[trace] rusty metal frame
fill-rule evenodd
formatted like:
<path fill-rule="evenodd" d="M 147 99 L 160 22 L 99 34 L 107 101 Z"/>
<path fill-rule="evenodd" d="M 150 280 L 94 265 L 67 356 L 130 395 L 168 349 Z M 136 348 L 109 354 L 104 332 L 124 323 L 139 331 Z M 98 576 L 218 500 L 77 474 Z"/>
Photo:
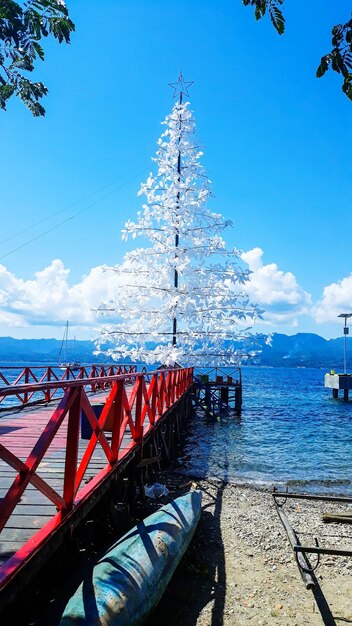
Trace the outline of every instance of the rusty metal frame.
<path fill-rule="evenodd" d="M 295 554 L 296 560 L 301 573 L 305 572 L 309 574 L 316 570 L 320 562 L 320 556 L 325 554 L 330 555 L 352 557 L 352 550 L 343 550 L 336 548 L 328 548 L 320 546 L 317 538 L 315 538 L 315 546 L 302 546 L 299 541 L 297 536 L 292 527 L 283 509 L 287 499 L 298 499 L 315 501 L 348 503 L 352 503 L 352 498 L 340 496 L 328 496 L 309 494 L 302 494 L 290 492 L 279 492 L 274 490 L 272 494 L 277 512 L 284 527 L 287 533 L 293 550 Z M 313 554 L 317 555 L 317 559 L 316 563 L 313 567 L 308 564 L 305 558 L 305 554 Z M 276 500 L 281 497 L 281 503 Z"/>
<path fill-rule="evenodd" d="M 321 496 L 310 494 L 304 494 L 285 492 L 279 492 L 274 489 L 273 496 L 276 509 L 280 519 L 285 529 L 296 559 L 299 571 L 307 589 L 311 590 L 321 615 L 324 626 L 336 626 L 335 618 L 321 588 L 318 580 L 315 575 L 315 571 L 320 563 L 320 556 L 323 554 L 329 554 L 339 556 L 352 556 L 352 552 L 343 550 L 335 549 L 323 548 L 319 546 L 317 539 L 315 539 L 316 546 L 302 546 L 283 509 L 287 499 L 293 498 L 298 499 L 351 503 L 352 499 L 347 497 Z M 308 554 L 317 554 L 317 560 L 313 567 L 306 555 Z M 281 498 L 281 502 L 277 502 L 277 498 Z"/>

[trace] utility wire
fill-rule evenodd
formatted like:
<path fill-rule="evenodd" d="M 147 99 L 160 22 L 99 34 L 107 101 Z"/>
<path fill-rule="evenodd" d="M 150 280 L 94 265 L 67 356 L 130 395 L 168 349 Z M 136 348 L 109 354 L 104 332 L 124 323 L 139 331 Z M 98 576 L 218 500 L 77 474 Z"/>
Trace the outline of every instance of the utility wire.
<path fill-rule="evenodd" d="M 141 173 L 141 171 L 134 176 L 129 179 L 111 191 L 100 198 L 79 211 L 73 214 L 69 217 L 43 232 L 6 253 L 0 256 L 0 260 L 4 259 L 12 254 L 36 241 L 47 234 L 55 230 L 59 227 L 85 212 L 105 199 L 137 178 Z M 144 172 L 147 168 L 143 168 Z"/>
<path fill-rule="evenodd" d="M 30 225 L 8 237 L 0 241 L 0 245 L 4 244 L 13 239 L 43 223 L 75 206 L 83 201 L 87 200 L 96 194 L 116 184 L 121 180 L 125 178 L 129 175 L 127 174 L 119 177 L 115 180 L 86 195 L 86 196 L 69 204 L 63 208 L 58 210 L 38 221 Z M 139 174 L 141 170 L 140 166 L 137 173 Z M 143 171 L 146 168 L 142 167 Z M 131 173 L 137 170 L 132 170 Z"/>

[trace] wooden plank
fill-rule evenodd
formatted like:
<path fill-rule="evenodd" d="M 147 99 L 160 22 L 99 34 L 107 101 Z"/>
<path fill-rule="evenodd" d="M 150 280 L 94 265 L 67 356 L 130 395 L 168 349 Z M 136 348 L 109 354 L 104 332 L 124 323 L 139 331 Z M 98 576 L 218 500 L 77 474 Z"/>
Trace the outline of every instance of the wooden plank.
<path fill-rule="evenodd" d="M 325 523 L 339 523 L 352 524 L 352 516 L 351 512 L 347 513 L 326 513 L 322 515 L 322 521 Z"/>
<path fill-rule="evenodd" d="M 16 516 L 29 515 L 36 516 L 40 516 L 44 515 L 45 516 L 50 515 L 51 517 L 56 514 L 56 507 L 52 504 L 48 502 L 48 504 L 28 504 L 22 503 L 17 505 L 15 511 L 12 515 L 13 518 L 16 518 Z"/>
<path fill-rule="evenodd" d="M 26 490 L 21 497 L 20 502 L 22 504 L 45 504 L 49 502 L 48 498 L 47 498 L 37 490 L 33 489 L 34 490 Z M 4 497 L 7 493 L 7 489 L 0 489 L 0 498 Z M 0 534 L 0 542 L 1 538 L 2 534 Z"/>
<path fill-rule="evenodd" d="M 2 543 L 0 541 L 0 558 L 6 560 L 12 556 L 21 546 L 23 542 L 17 541 L 9 541 Z"/>
<path fill-rule="evenodd" d="M 37 528 L 24 528 L 26 529 L 18 528 L 9 528 L 5 527 L 1 532 L 0 541 L 0 551 L 7 543 L 12 542 L 20 542 L 20 545 L 22 545 L 32 537 L 34 533 L 39 529 Z"/>
<path fill-rule="evenodd" d="M 4 475 L 0 476 L 0 488 L 2 489 L 9 488 L 11 485 L 13 481 L 12 477 Z M 55 475 L 50 477 L 50 481 L 47 481 L 50 486 L 57 490 L 58 488 L 59 490 L 62 485 L 63 481 L 59 479 Z M 29 483 L 28 487 L 25 489 L 37 489 L 31 484 L 33 483 Z M 39 471 L 38 474 L 41 478 L 42 477 Z"/>
<path fill-rule="evenodd" d="M 8 523 L 5 527 L 7 529 L 28 529 L 37 530 L 43 527 L 53 516 L 47 513 L 46 515 L 42 514 L 35 513 L 35 515 L 23 514 L 11 515 L 10 521 Z M 2 540 L 2 532 L 0 539 Z"/>

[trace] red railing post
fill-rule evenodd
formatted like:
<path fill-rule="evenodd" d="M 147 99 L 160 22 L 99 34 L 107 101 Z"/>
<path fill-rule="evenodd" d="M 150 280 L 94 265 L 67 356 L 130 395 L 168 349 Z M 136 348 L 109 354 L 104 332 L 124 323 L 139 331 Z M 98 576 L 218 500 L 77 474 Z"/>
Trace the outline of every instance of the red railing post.
<path fill-rule="evenodd" d="M 151 404 L 151 411 L 152 415 L 151 424 L 154 424 L 156 419 L 157 396 L 158 394 L 158 381 L 157 374 L 153 374 L 152 380 L 150 384 L 153 385 L 152 391 Z"/>
<path fill-rule="evenodd" d="M 163 413 L 164 411 L 164 406 L 166 403 L 165 379 L 164 372 L 161 372 L 159 378 L 159 397 L 160 399 L 159 414 L 160 417 Z"/>
<path fill-rule="evenodd" d="M 89 372 L 88 376 L 89 378 L 93 378 L 95 375 L 95 367 L 96 366 L 92 365 Z M 94 389 L 94 383 L 92 383 L 90 387 L 90 389 L 93 393 Z"/>
<path fill-rule="evenodd" d="M 171 403 L 174 403 L 175 399 L 176 397 L 177 399 L 176 390 L 177 374 L 178 372 L 174 370 L 171 373 Z"/>
<path fill-rule="evenodd" d="M 142 439 L 143 435 L 142 411 L 142 407 L 143 387 L 142 389 L 143 381 L 143 376 L 139 374 L 138 379 L 138 386 L 136 395 L 135 418 L 135 440 L 139 441 Z"/>
<path fill-rule="evenodd" d="M 176 398 L 178 399 L 182 393 L 182 386 L 183 374 L 183 370 L 179 370 L 177 373 L 176 388 Z"/>
<path fill-rule="evenodd" d="M 29 380 L 29 369 L 27 366 L 25 369 L 25 384 L 28 384 Z M 25 392 L 23 398 L 23 402 L 25 405 L 28 401 L 28 392 Z"/>
<path fill-rule="evenodd" d="M 75 493 L 75 483 L 77 468 L 79 437 L 81 410 L 82 387 L 78 387 L 78 394 L 70 409 L 68 417 L 67 438 L 65 462 L 65 469 L 64 480 L 63 497 L 65 504 L 65 512 L 66 512 L 72 509 Z"/>
<path fill-rule="evenodd" d="M 50 389 L 47 388 L 45 391 L 44 395 L 46 402 L 50 402 L 51 397 L 50 394 Z M 47 371 L 47 381 L 50 382 L 51 378 L 51 368 L 49 367 Z"/>
<path fill-rule="evenodd" d="M 165 382 L 165 392 L 166 408 L 168 409 L 170 406 L 170 371 L 168 371 L 166 375 Z"/>
<path fill-rule="evenodd" d="M 189 369 L 188 369 L 184 371 L 182 373 L 181 392 L 183 393 L 188 387 L 189 385 L 189 378 L 188 380 L 189 374 Z"/>
<path fill-rule="evenodd" d="M 118 458 L 120 439 L 121 427 L 123 419 L 123 405 L 124 383 L 124 379 L 113 382 L 113 389 L 116 385 L 116 392 L 112 410 L 113 414 L 112 417 L 112 435 L 111 448 L 112 456 L 110 461 L 110 465 L 114 465 Z"/>

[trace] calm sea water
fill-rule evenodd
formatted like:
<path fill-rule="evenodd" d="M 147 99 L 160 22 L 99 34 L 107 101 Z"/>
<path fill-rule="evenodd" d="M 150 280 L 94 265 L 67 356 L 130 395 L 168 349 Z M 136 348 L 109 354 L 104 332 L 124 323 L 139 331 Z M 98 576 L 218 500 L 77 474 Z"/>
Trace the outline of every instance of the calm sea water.
<path fill-rule="evenodd" d="M 352 401 L 332 400 L 330 391 L 324 388 L 324 371 L 320 369 L 304 369 L 243 367 L 243 409 L 241 417 L 224 417 L 215 422 L 207 420 L 203 412 L 199 411 L 187 437 L 184 458 L 180 459 L 190 474 L 268 485 L 289 485 L 289 490 L 346 494 L 352 495 Z"/>

